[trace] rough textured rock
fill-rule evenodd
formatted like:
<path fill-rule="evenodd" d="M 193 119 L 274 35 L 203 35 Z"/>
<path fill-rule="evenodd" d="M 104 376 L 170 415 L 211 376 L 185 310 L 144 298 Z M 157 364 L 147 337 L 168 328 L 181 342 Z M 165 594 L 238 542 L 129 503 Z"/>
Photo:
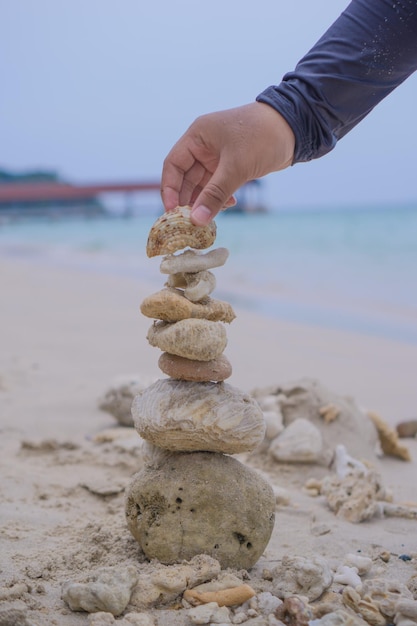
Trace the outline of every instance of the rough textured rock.
<path fill-rule="evenodd" d="M 385 496 L 385 490 L 380 481 L 380 477 L 375 472 L 371 471 L 363 472 L 357 469 L 354 469 L 342 479 L 337 476 L 329 476 L 324 478 L 321 483 L 320 494 L 325 495 L 329 507 L 337 516 L 353 523 L 357 523 L 371 519 L 378 512 L 378 502 L 384 500 Z"/>
<path fill-rule="evenodd" d="M 194 250 L 188 250 L 176 255 L 171 254 L 163 258 L 160 265 L 160 272 L 164 274 L 189 273 L 194 272 L 200 272 L 224 265 L 229 255 L 229 251 L 225 247 L 220 247 L 205 253 L 200 253 Z"/>
<path fill-rule="evenodd" d="M 138 578 L 136 568 L 129 566 L 122 569 L 109 567 L 101 569 L 91 575 L 86 582 L 79 583 L 70 581 L 63 584 L 62 591 L 62 598 L 69 606 L 74 611 L 85 611 L 91 613 L 101 611 L 108 612 L 116 616 L 121 614 L 125 609 L 129 602 L 133 589 L 137 582 Z"/>
<path fill-rule="evenodd" d="M 196 226 L 191 221 L 191 208 L 188 206 L 178 206 L 173 210 L 165 213 L 159 217 L 153 225 L 149 233 L 146 250 L 148 257 L 169 254 L 188 247 L 200 250 L 208 248 L 214 243 L 216 235 L 216 225 L 214 221 L 207 225 L 203 226 Z"/>
<path fill-rule="evenodd" d="M 227 339 L 225 327 L 221 322 L 214 322 L 203 319 L 186 319 L 173 323 L 169 323 L 161 321 L 154 323 L 149 330 L 147 336 L 150 345 L 157 347 L 163 351 L 193 360 L 202 361 L 210 361 L 220 356 L 223 352 L 227 344 Z"/>
<path fill-rule="evenodd" d="M 273 588 L 274 592 L 278 597 L 283 598 L 296 594 L 306 596 L 310 602 L 319 598 L 328 587 L 332 584 L 333 576 L 330 568 L 327 562 L 323 557 L 317 556 L 311 558 L 307 558 L 299 556 L 294 557 L 284 556 L 280 564 L 273 571 Z"/>
<path fill-rule="evenodd" d="M 175 379 L 196 382 L 206 382 L 210 381 L 219 382 L 223 381 L 231 376 L 232 372 L 232 367 L 230 362 L 224 354 L 210 361 L 197 361 L 184 358 L 164 352 L 159 358 L 158 365 L 162 372 Z"/>
<path fill-rule="evenodd" d="M 269 449 L 270 453 L 275 460 L 281 462 L 300 463 L 315 463 L 321 459 L 323 448 L 323 443 L 321 434 L 318 428 L 313 424 L 307 420 L 301 418 L 294 421 L 277 437 L 272 441 Z"/>
<path fill-rule="evenodd" d="M 253 450 L 262 442 L 265 430 L 263 415 L 256 402 L 250 396 L 226 383 L 196 382 L 177 381 L 172 379 L 162 379 L 153 384 L 133 401 L 132 412 L 136 429 L 143 438 L 160 448 L 182 451 L 209 451 L 222 452 L 230 454 Z"/>
<path fill-rule="evenodd" d="M 271 486 L 255 471 L 245 466 L 235 459 L 220 454 L 201 452 L 174 455 L 168 463 L 157 469 L 146 468 L 134 476 L 126 494 L 126 516 L 129 529 L 149 559 L 155 558 L 166 564 L 174 563 L 201 553 L 207 554 L 218 560 L 223 568 L 247 569 L 253 566 L 262 554 L 270 538 L 274 523 L 275 501 Z"/>
<path fill-rule="evenodd" d="M 376 430 L 370 419 L 358 408 L 353 399 L 341 396 L 327 389 L 316 380 L 305 378 L 297 381 L 282 385 L 271 386 L 253 390 L 252 395 L 260 402 L 266 396 L 276 396 L 282 412 L 285 427 L 297 419 L 303 418 L 310 421 L 320 430 L 323 440 L 323 448 L 328 456 L 325 460 L 330 462 L 336 445 L 342 443 L 346 446 L 348 452 L 356 458 L 377 461 L 376 448 L 378 437 Z M 320 410 L 330 405 L 337 407 L 339 412 L 333 421 L 326 422 Z"/>
<path fill-rule="evenodd" d="M 146 297 L 142 302 L 140 308 L 142 314 L 150 318 L 162 320 L 168 322 L 175 322 L 191 318 L 196 319 L 204 319 L 217 322 L 231 323 L 236 317 L 232 307 L 229 303 L 213 299 L 208 296 L 201 302 L 195 302 L 188 299 L 181 290 L 169 287 Z"/>

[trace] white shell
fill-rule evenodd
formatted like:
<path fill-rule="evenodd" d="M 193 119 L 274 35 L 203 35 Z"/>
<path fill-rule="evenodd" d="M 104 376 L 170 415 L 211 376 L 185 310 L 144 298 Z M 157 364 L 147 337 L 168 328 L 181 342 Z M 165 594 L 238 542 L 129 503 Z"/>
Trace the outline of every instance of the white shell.
<path fill-rule="evenodd" d="M 176 451 L 211 451 L 232 454 L 253 450 L 262 442 L 265 430 L 263 415 L 256 402 L 250 396 L 226 383 L 176 381 L 172 379 L 164 379 L 156 382 L 135 398 L 132 407 L 132 413 L 136 429 L 143 438 L 161 448 Z"/>

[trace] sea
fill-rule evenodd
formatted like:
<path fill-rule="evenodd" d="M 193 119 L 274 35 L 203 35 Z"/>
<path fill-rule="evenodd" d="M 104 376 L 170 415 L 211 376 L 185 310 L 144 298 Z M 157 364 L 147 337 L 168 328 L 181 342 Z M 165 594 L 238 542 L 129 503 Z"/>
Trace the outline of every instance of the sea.
<path fill-rule="evenodd" d="M 215 270 L 217 281 L 214 297 L 228 300 L 234 306 L 278 319 L 321 327 L 351 331 L 416 344 L 417 340 L 417 203 L 412 205 L 316 210 L 293 210 L 251 214 L 227 212 L 218 215 L 216 246 L 228 247 L 230 255 L 226 265 Z M 145 250 L 148 233 L 158 214 L 149 211 L 135 216 L 28 218 L 0 223 L 0 258 L 18 258 L 42 265 L 51 265 L 122 276 L 128 276 L 154 284 L 156 289 L 162 286 L 165 279 L 159 272 L 160 258 L 147 259 Z"/>

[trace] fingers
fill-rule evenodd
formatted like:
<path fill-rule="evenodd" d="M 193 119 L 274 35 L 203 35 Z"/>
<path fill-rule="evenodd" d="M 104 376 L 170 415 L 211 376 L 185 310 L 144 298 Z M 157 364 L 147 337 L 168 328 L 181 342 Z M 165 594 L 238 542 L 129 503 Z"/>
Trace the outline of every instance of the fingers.
<path fill-rule="evenodd" d="M 192 171 L 192 177 L 196 176 L 192 169 L 195 162 L 195 158 L 189 148 L 187 140 L 181 138 L 172 149 L 164 161 L 161 182 L 161 195 L 164 206 L 167 211 L 171 210 L 180 204 L 180 194 L 183 189 L 184 180 L 187 172 Z"/>
<path fill-rule="evenodd" d="M 216 170 L 199 195 L 194 202 L 191 214 L 191 219 L 194 224 L 200 226 L 205 225 L 212 221 L 219 212 L 226 207 L 233 206 L 236 202 L 233 194 L 244 180 L 238 182 L 233 180 L 233 176 L 228 174 L 228 169 L 220 162 Z"/>

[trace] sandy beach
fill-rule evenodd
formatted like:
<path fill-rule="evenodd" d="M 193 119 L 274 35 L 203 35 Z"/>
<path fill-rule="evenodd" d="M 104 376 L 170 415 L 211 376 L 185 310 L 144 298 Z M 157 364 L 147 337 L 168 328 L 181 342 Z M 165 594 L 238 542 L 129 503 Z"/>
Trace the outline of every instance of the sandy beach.
<path fill-rule="evenodd" d="M 31 264 L 22 260 L 1 259 L 0 270 L 0 423 L 1 437 L 0 476 L 0 626 L 13 623 L 7 616 L 13 608 L 17 626 L 83 625 L 93 623 L 87 612 L 73 612 L 61 598 L 62 583 L 84 579 L 90 571 L 106 566 L 146 568 L 146 560 L 127 529 L 124 513 L 124 487 L 143 464 L 136 433 L 117 438 L 117 421 L 98 408 L 98 401 L 118 377 L 133 376 L 150 381 L 160 377 L 158 351 L 148 345 L 145 337 L 151 321 L 138 312 L 141 300 L 162 285 L 97 273 Z M 357 334 L 287 323 L 236 309 L 237 318 L 228 329 L 227 355 L 234 367 L 230 383 L 247 392 L 267 386 L 277 386 L 306 377 L 316 379 L 337 395 L 352 397 L 363 411 L 376 411 L 390 426 L 417 416 L 417 345 Z M 335 515 L 320 497 L 313 497 L 303 489 L 308 478 L 321 478 L 329 469 L 312 465 L 277 464 L 260 452 L 241 459 L 264 472 L 274 486 L 284 489 L 287 496 L 277 506 L 274 532 L 264 555 L 249 574 L 249 583 L 256 589 L 262 587 L 262 572 L 275 566 L 284 556 L 324 557 L 334 570 L 348 553 L 359 553 L 372 559 L 372 568 L 366 577 L 382 578 L 406 585 L 417 572 L 417 519 L 381 516 L 355 525 Z M 393 502 L 417 506 L 417 439 L 403 439 L 412 457 L 411 463 L 383 455 L 376 467 L 386 488 L 392 491 Z M 147 607 L 149 621 L 136 624 L 189 624 L 186 610 L 176 606 Z M 126 613 L 139 610 L 128 605 Z M 100 436 L 110 428 L 113 435 Z"/>

